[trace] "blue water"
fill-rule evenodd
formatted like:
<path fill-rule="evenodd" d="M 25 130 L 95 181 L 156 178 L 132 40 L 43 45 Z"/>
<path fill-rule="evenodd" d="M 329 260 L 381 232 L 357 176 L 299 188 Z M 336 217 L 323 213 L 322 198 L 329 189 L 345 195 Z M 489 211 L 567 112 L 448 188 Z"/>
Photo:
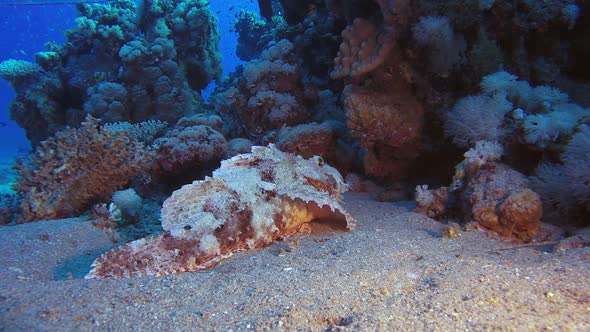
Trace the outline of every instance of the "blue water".
<path fill-rule="evenodd" d="M 2 34 L 0 41 L 0 61 L 15 59 L 34 61 L 34 54 L 44 49 L 44 44 L 48 41 L 53 40 L 59 43 L 64 41 L 64 31 L 73 26 L 73 19 L 76 13 L 75 6 L 67 5 L 63 6 L 0 6 L 0 30 Z M 11 100 L 15 95 L 9 84 L 5 80 L 0 80 L 0 121 L 7 123 L 5 127 L 0 128 L 0 157 L 13 154 L 20 148 L 28 148 L 29 144 L 24 135 L 24 131 L 13 122 L 9 120 L 8 110 Z M 9 1 L 2 0 L 0 3 Z"/>
<path fill-rule="evenodd" d="M 14 59 L 34 61 L 34 54 L 45 49 L 43 44 L 52 40 L 60 44 L 64 42 L 64 32 L 74 26 L 74 20 L 76 16 L 76 5 L 64 5 L 4 6 L 0 5 L 0 62 L 9 59 Z M 233 26 L 234 16 L 242 9 L 254 11 L 258 11 L 257 2 L 253 1 L 211 1 L 212 12 L 217 13 L 221 37 L 220 49 L 223 55 L 222 63 L 225 75 L 229 74 L 240 62 L 235 53 L 237 34 L 230 31 Z M 9 120 L 9 104 L 15 94 L 6 81 L 0 79 L 0 121 L 7 125 L 0 128 L 0 159 L 11 158 L 19 150 L 26 149 L 30 147 L 22 129 L 14 122 Z M 206 96 L 212 91 L 214 83 L 202 92 Z M 9 2 L 13 4 L 14 0 L 0 0 L 0 4 Z"/>

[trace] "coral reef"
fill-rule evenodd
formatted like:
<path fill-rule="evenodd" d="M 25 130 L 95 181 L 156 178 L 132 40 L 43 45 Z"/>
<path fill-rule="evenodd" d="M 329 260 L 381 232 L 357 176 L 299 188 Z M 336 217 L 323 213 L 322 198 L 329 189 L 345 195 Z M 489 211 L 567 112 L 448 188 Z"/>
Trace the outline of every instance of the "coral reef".
<path fill-rule="evenodd" d="M 388 54 L 394 46 L 393 32 L 389 31 L 378 31 L 374 24 L 369 21 L 358 18 L 342 32 L 343 41 L 334 62 L 334 69 L 331 74 L 332 79 L 336 79 L 348 76 L 355 77 L 369 72 L 373 70 L 383 63 Z"/>
<path fill-rule="evenodd" d="M 212 81 L 220 79 L 221 73 L 217 22 L 206 1 L 188 1 L 182 0 L 145 2 L 139 9 L 134 1 L 120 0 L 107 3 L 83 4 L 78 5 L 80 15 L 76 20 L 76 26 L 65 33 L 67 41 L 63 46 L 49 43 L 47 51 L 39 53 L 36 58 L 37 64 L 9 60 L 0 66 L 0 76 L 11 82 L 17 93 L 10 110 L 11 118 L 24 128 L 28 137 L 34 145 L 68 126 L 77 127 L 88 113 L 107 123 L 120 121 L 137 122 L 152 119 L 173 122 L 184 116 L 191 114 L 200 104 L 199 91 Z"/>
<path fill-rule="evenodd" d="M 54 136 L 42 142 L 28 161 L 18 160 L 16 167 L 18 182 L 14 189 L 21 194 L 23 199 L 21 204 L 22 222 L 56 219 L 78 215 L 96 201 L 108 200 L 115 191 L 120 189 L 138 176 L 147 174 L 152 165 L 154 154 L 152 148 L 139 141 L 133 140 L 127 132 L 110 130 L 99 126 L 99 121 L 88 115 L 79 129 L 68 128 L 59 132 Z"/>
<path fill-rule="evenodd" d="M 280 16 L 274 16 L 270 22 L 259 18 L 257 13 L 242 10 L 237 16 L 234 26 L 235 30 L 238 34 L 238 44 L 236 50 L 236 54 L 241 60 L 248 61 L 258 58 L 268 43 L 274 40 L 280 40 L 286 25 Z"/>
<path fill-rule="evenodd" d="M 338 135 L 339 124 L 334 122 L 325 122 L 320 124 L 314 123 L 300 125 L 292 127 L 286 127 L 281 129 L 276 136 L 276 141 L 272 142 L 282 151 L 300 155 L 305 158 L 310 158 L 314 156 L 320 156 L 325 159 L 331 152 L 334 152 Z"/>
<path fill-rule="evenodd" d="M 331 75 L 333 79 L 345 79 L 350 82 L 342 93 L 342 99 L 346 110 L 347 124 L 352 137 L 359 141 L 363 149 L 364 170 L 366 174 L 383 179 L 388 183 L 398 180 L 407 175 L 408 169 L 418 155 L 424 119 L 424 108 L 413 92 L 414 72 L 406 63 L 397 41 L 398 28 L 404 28 L 407 23 L 399 19 L 399 14 L 407 10 L 407 3 L 402 2 L 396 5 L 386 1 L 381 1 L 377 3 L 381 9 L 382 19 L 356 18 L 352 19 L 342 33 L 343 41 L 334 62 L 334 69 Z"/>
<path fill-rule="evenodd" d="M 228 159 L 216 174 L 225 168 L 240 170 L 245 180 L 255 166 L 276 164 L 256 155 L 283 155 L 276 150 L 327 163 L 352 180 L 355 190 L 368 191 L 380 200 L 404 200 L 412 187 L 416 187 L 417 211 L 433 218 L 459 218 L 504 238 L 534 241 L 544 229 L 540 222 L 553 222 L 573 233 L 590 222 L 590 73 L 586 64 L 590 50 L 586 41 L 590 31 L 590 3 L 575 0 L 274 0 L 267 3 L 264 20 L 257 13 L 236 10 L 237 54 L 245 62 L 221 81 L 218 22 L 206 0 L 127 0 L 78 5 L 79 15 L 62 45 L 48 43 L 45 50 L 35 55 L 35 62 L 10 60 L 0 63 L 0 77 L 8 81 L 16 92 L 9 114 L 23 129 L 38 152 L 17 166 L 21 178 L 16 188 L 24 221 L 80 215 L 93 206 L 99 225 L 151 228 L 135 234 L 153 234 L 154 229 L 143 212 L 130 217 L 111 194 L 125 187 L 141 195 L 142 201 L 151 203 L 151 214 L 167 196 L 182 185 L 204 177 Z M 159 246 L 178 246 L 199 261 L 181 261 L 171 250 L 162 253 L 177 263 L 169 271 L 213 263 L 235 245 L 218 239 L 242 224 L 206 233 L 180 230 L 168 222 L 163 223 L 168 233 L 107 254 L 115 260 L 140 247 L 155 251 Z M 198 182 L 181 191 L 202 190 L 213 197 L 229 197 L 223 208 L 230 212 L 248 205 L 220 188 L 236 184 L 220 176 Z M 287 216 L 310 208 L 280 195 L 268 199 Z M 201 90 L 215 80 L 215 90 L 206 104 L 202 101 Z M 254 237 L 254 229 L 238 229 L 240 242 Z M 265 190 L 252 197 L 268 194 L 269 173 L 261 174 Z M 274 144 L 273 149 L 254 148 L 254 155 L 237 157 L 254 147 Z M 261 164 L 235 165 L 239 160 L 260 159 Z M 197 211 L 229 219 L 217 210 Z M 280 231 L 288 235 L 296 230 L 287 227 Z M 12 208 L 0 211 L 13 218 Z M 442 187 L 454 173 L 452 185 Z M 246 207 L 240 216 L 248 220 Z M 298 225 L 309 221 L 296 217 Z"/>
<path fill-rule="evenodd" d="M 355 86 L 348 86 L 344 92 L 345 98 L 344 102 L 347 110 L 347 124 L 351 131 L 352 136 L 360 140 L 366 152 L 364 158 L 365 171 L 370 175 L 394 179 L 398 179 L 405 174 L 405 170 L 417 155 L 420 140 L 423 121 L 423 109 L 421 105 L 408 91 L 398 90 L 393 94 Z"/>
<path fill-rule="evenodd" d="M 589 165 L 590 147 L 590 126 L 582 125 L 579 130 L 567 144 L 560 158 L 563 163 L 552 163 L 546 162 L 539 165 L 531 178 L 531 184 L 534 189 L 541 194 L 545 210 L 550 213 L 548 219 L 559 224 L 582 225 L 588 222 L 588 211 L 590 211 L 590 169 Z"/>
<path fill-rule="evenodd" d="M 329 219 L 341 228 L 354 229 L 354 219 L 340 206 L 341 194 L 347 188 L 338 172 L 317 158 L 307 159 L 280 151 L 271 147 L 253 147 L 252 153 L 239 155 L 222 162 L 221 167 L 213 173 L 213 177 L 184 186 L 165 201 L 162 210 L 162 223 L 165 233 L 152 237 L 138 240 L 107 252 L 93 263 L 93 268 L 85 278 L 94 279 L 135 277 L 145 275 L 166 275 L 175 273 L 200 270 L 217 264 L 219 260 L 237 251 L 263 247 L 282 237 L 305 231 L 309 222 L 318 219 Z"/>
<path fill-rule="evenodd" d="M 456 36 L 451 27 L 448 17 L 444 16 L 432 17 L 434 16 L 422 16 L 420 20 L 413 28 L 413 34 L 414 38 L 418 44 L 428 49 L 429 57 L 429 69 L 434 73 L 443 77 L 448 76 L 452 66 L 460 61 L 460 55 L 464 50 L 465 46 L 465 42 L 461 36 Z"/>
<path fill-rule="evenodd" d="M 307 118 L 308 114 L 304 106 L 304 93 L 297 68 L 297 62 L 293 52 L 293 44 L 289 41 L 284 39 L 275 43 L 269 44 L 258 59 L 249 62 L 244 68 L 240 78 L 236 77 L 233 82 L 225 82 L 229 85 L 218 88 L 213 98 L 216 110 L 226 121 L 233 124 L 234 129 L 233 135 L 256 139 L 262 137 L 267 131 L 301 123 Z"/>
<path fill-rule="evenodd" d="M 178 122 L 175 127 L 170 130 L 162 137 L 156 140 L 157 149 L 154 164 L 154 173 L 159 176 L 168 175 L 178 175 L 190 169 L 194 171 L 212 163 L 218 163 L 224 156 L 227 150 L 227 142 L 224 136 L 219 132 L 222 128 L 221 118 L 214 116 L 206 116 L 198 114 L 193 116 L 181 118 Z"/>
<path fill-rule="evenodd" d="M 19 88 L 23 81 L 26 81 L 26 79 L 39 74 L 42 70 L 40 66 L 35 63 L 29 62 L 27 61 L 10 59 L 0 63 L 0 78 L 8 81 L 12 83 L 14 88 L 17 89 Z"/>
<path fill-rule="evenodd" d="M 453 209 L 461 211 L 466 222 L 473 222 L 479 227 L 490 231 L 504 239 L 516 239 L 528 242 L 532 241 L 539 230 L 543 210 L 540 196 L 529 188 L 528 180 L 524 175 L 497 161 L 502 156 L 502 148 L 498 143 L 479 141 L 474 148 L 465 153 L 465 160 L 458 165 L 451 186 L 432 190 L 423 185 L 416 188 L 416 198 L 417 206 L 416 211 L 433 218 L 440 218 L 449 213 Z"/>
<path fill-rule="evenodd" d="M 234 27 L 239 34 L 238 45 L 236 51 L 237 55 L 243 60 L 252 60 L 259 57 L 262 52 L 270 42 L 288 38 L 294 45 L 294 52 L 299 63 L 299 71 L 306 81 L 326 86 L 330 84 L 329 76 L 341 39 L 341 32 L 346 23 L 331 15 L 325 9 L 314 10 L 301 21 L 289 26 L 282 16 L 274 16 L 271 21 L 264 21 L 257 18 L 257 14 L 250 12 L 240 12 Z"/>

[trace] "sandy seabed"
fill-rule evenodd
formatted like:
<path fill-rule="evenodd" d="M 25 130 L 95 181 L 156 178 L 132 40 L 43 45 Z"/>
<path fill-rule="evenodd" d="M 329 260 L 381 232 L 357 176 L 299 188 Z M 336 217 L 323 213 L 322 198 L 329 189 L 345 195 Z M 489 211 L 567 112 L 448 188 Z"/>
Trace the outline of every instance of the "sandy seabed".
<path fill-rule="evenodd" d="M 357 219 L 358 227 L 354 232 L 318 233 L 278 243 L 263 249 L 240 253 L 206 271 L 163 277 L 149 277 L 121 280 L 83 280 L 94 258 L 113 246 L 108 237 L 89 223 L 78 219 L 49 221 L 0 228 L 0 330 L 4 331 L 104 331 L 210 331 L 273 330 L 331 331 L 494 330 L 538 331 L 543 330 L 590 330 L 590 248 L 572 249 L 558 253 L 547 253 L 535 248 L 504 249 L 511 245 L 488 238 L 480 231 L 464 232 L 457 238 L 441 237 L 442 224 L 411 212 L 402 204 L 377 202 L 362 194 L 346 194 L 345 207 Z"/>

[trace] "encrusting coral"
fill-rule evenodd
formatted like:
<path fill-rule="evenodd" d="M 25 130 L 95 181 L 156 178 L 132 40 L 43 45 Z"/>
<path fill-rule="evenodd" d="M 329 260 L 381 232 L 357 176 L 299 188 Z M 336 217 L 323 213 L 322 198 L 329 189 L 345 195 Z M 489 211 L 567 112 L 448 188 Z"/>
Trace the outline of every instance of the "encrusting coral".
<path fill-rule="evenodd" d="M 355 225 L 355 221 L 340 204 L 341 193 L 348 189 L 337 170 L 327 165 L 318 156 L 309 159 L 282 152 L 271 145 L 267 147 L 254 146 L 250 154 L 241 154 L 222 162 L 220 168 L 213 172 L 213 176 L 185 185 L 164 202 L 161 214 L 163 234 L 134 241 L 105 253 L 93 263 L 93 268 L 85 278 L 92 279 L 121 278 L 148 275 L 159 276 L 204 269 L 214 265 L 234 252 L 263 247 L 278 239 L 309 230 L 309 223 L 315 220 L 329 220 L 334 226 L 351 230 Z"/>

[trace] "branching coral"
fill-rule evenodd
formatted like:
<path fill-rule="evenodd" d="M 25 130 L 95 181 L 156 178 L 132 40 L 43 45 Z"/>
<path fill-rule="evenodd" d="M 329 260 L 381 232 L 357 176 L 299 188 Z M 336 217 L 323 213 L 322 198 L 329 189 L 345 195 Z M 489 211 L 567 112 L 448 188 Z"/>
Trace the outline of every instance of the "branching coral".
<path fill-rule="evenodd" d="M 15 188 L 23 197 L 21 208 L 23 222 L 54 219 L 78 215 L 92 203 L 109 200 L 114 191 L 122 188 L 134 178 L 147 172 L 152 165 L 153 151 L 140 142 L 135 141 L 125 132 L 108 130 L 98 126 L 98 120 L 88 116 L 79 129 L 67 128 L 42 143 L 28 162 L 20 160 L 15 167 L 19 178 Z"/>
<path fill-rule="evenodd" d="M 162 210 L 162 227 L 166 230 L 163 234 L 135 241 L 105 253 L 93 263 L 93 268 L 85 278 L 94 279 L 135 277 L 145 275 L 159 276 L 204 269 L 216 264 L 222 259 L 237 251 L 263 247 L 282 237 L 286 237 L 309 229 L 309 223 L 316 219 L 329 220 L 336 228 L 353 229 L 356 221 L 340 206 L 341 195 L 347 188 L 340 174 L 333 168 L 325 164 L 317 157 L 307 159 L 280 151 L 271 147 L 253 147 L 252 153 L 240 155 L 222 162 L 221 167 L 213 173 L 213 177 L 187 185 L 176 191 L 164 203 Z"/>
<path fill-rule="evenodd" d="M 168 127 L 168 123 L 162 121 L 154 120 L 150 120 L 133 124 L 126 122 L 122 122 L 110 123 L 103 125 L 103 129 L 112 132 L 122 132 L 130 136 L 131 139 L 135 141 L 142 142 L 147 145 L 151 144 L 155 138 L 159 135 Z"/>

